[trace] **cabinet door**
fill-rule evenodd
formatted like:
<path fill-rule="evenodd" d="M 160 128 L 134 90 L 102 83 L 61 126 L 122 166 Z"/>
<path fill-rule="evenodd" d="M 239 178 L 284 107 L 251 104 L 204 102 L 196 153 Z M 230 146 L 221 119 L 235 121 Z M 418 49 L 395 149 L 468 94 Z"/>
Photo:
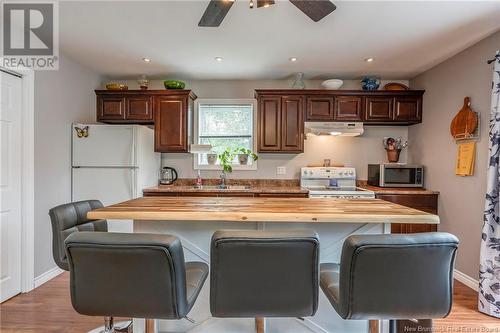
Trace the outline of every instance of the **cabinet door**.
<path fill-rule="evenodd" d="M 126 106 L 124 97 L 119 95 L 108 95 L 104 96 L 97 96 L 97 120 L 105 122 L 108 121 L 116 121 L 125 120 L 126 115 L 125 110 Z"/>
<path fill-rule="evenodd" d="M 281 110 L 281 97 L 271 96 L 260 97 L 258 113 L 258 152 L 273 152 L 280 151 L 281 147 L 281 116 L 280 118 Z"/>
<path fill-rule="evenodd" d="M 341 121 L 362 121 L 362 97 L 358 96 L 336 96 L 335 99 L 334 120 Z"/>
<path fill-rule="evenodd" d="M 188 98 L 183 96 L 155 96 L 155 108 L 154 112 L 155 116 L 155 151 L 160 152 L 188 152 L 187 131 L 187 108 Z"/>
<path fill-rule="evenodd" d="M 376 194 L 377 198 L 412 208 L 424 211 L 433 214 L 438 214 L 438 195 L 434 194 Z M 432 232 L 437 231 L 437 225 L 433 224 L 391 224 L 391 233 L 409 233 Z"/>
<path fill-rule="evenodd" d="M 392 121 L 393 117 L 393 97 L 365 97 L 365 120 L 369 122 L 383 122 Z"/>
<path fill-rule="evenodd" d="M 126 120 L 130 120 L 136 122 L 153 122 L 153 117 L 152 97 L 148 96 L 129 96 L 125 98 L 126 106 Z"/>
<path fill-rule="evenodd" d="M 422 118 L 422 99 L 419 97 L 395 97 L 395 105 L 394 120 L 399 121 L 412 123 L 410 122 L 421 122 Z"/>
<path fill-rule="evenodd" d="M 281 103 L 281 130 L 282 134 L 281 143 L 281 151 L 288 152 L 303 152 L 304 147 L 303 126 L 304 128 L 303 113 L 303 98 L 300 96 L 283 96 Z"/>
<path fill-rule="evenodd" d="M 307 112 L 306 119 L 308 121 L 334 121 L 334 101 L 333 97 L 309 96 L 306 99 L 306 108 Z"/>

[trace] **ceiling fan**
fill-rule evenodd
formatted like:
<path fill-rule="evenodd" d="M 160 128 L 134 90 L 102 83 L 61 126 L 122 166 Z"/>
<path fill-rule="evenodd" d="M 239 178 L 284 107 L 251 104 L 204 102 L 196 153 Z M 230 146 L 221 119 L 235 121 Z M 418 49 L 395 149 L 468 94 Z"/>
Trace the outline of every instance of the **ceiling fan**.
<path fill-rule="evenodd" d="M 235 0 L 211 0 L 198 24 L 201 27 L 218 27 L 222 22 L 232 5 L 234 4 Z M 335 10 L 336 6 L 329 0 L 288 0 L 294 5 L 315 22 L 317 22 Z M 258 8 L 264 7 L 265 8 L 275 4 L 274 0 L 249 0 L 249 4 L 250 8 L 254 8 L 254 1 L 256 2 Z"/>

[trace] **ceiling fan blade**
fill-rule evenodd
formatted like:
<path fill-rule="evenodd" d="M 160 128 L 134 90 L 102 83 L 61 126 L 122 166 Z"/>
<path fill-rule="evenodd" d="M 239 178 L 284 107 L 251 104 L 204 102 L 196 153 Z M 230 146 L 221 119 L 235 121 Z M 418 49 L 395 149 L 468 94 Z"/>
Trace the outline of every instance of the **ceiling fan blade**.
<path fill-rule="evenodd" d="M 332 12 L 337 8 L 331 1 L 327 0 L 288 0 L 316 23 Z"/>
<path fill-rule="evenodd" d="M 273 0 L 257 0 L 257 8 L 265 7 L 269 7 L 270 5 L 274 5 L 275 3 L 275 1 Z"/>
<path fill-rule="evenodd" d="M 204 27 L 218 27 L 222 22 L 231 7 L 234 3 L 234 0 L 211 0 L 197 26 Z"/>

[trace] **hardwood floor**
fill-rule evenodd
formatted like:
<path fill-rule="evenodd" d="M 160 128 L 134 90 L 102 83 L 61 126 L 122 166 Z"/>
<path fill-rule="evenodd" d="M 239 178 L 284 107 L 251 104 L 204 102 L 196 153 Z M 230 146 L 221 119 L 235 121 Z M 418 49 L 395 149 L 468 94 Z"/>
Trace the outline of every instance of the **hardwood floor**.
<path fill-rule="evenodd" d="M 103 321 L 102 317 L 92 317 L 79 315 L 72 309 L 69 292 L 69 273 L 64 273 L 40 287 L 29 293 L 16 296 L 0 305 L 0 332 L 5 333 L 17 332 L 30 333 L 40 332 L 55 333 L 65 332 L 78 333 L 86 332 L 102 325 Z M 434 332 L 493 332 L 500 327 L 500 320 L 477 312 L 477 293 L 460 283 L 456 281 L 454 292 L 454 302 L 451 314 L 446 318 L 434 321 Z"/>

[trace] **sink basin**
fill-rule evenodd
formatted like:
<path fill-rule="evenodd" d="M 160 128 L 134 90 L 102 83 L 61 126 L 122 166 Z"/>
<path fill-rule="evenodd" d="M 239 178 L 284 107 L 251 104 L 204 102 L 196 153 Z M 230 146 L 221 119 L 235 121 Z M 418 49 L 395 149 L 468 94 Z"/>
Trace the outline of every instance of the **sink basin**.
<path fill-rule="evenodd" d="M 234 190 L 232 191 L 239 190 L 250 190 L 252 186 L 248 185 L 229 185 L 225 187 L 227 188 L 221 188 L 217 185 L 204 185 L 200 188 L 196 187 L 198 186 L 193 186 L 193 188 L 203 190 L 203 189 L 208 190 L 223 190 L 221 191 L 228 190 Z"/>

